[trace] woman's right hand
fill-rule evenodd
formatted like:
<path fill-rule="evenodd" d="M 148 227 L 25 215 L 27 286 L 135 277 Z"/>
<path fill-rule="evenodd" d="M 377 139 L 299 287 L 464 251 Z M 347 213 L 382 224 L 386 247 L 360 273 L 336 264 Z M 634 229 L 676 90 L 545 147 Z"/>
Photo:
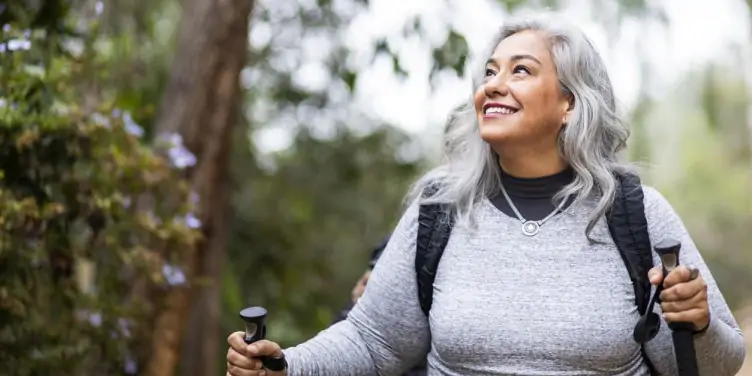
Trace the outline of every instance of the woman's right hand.
<path fill-rule="evenodd" d="M 264 356 L 273 357 L 283 357 L 282 350 L 278 344 L 267 340 L 262 340 L 249 345 L 245 343 L 244 338 L 245 332 L 239 331 L 231 334 L 228 338 L 229 349 L 227 355 L 227 376 L 285 376 L 287 371 L 282 371 L 276 372 L 264 369 L 260 357 Z"/>

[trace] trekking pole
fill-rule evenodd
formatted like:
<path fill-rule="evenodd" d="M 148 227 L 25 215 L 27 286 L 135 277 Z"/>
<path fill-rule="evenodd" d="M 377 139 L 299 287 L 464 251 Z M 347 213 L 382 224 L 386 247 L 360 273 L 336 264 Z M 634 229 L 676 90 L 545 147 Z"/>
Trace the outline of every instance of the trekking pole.
<path fill-rule="evenodd" d="M 675 322 L 667 324 L 671 330 L 679 376 L 699 376 L 696 354 L 694 346 L 694 334 L 695 330 L 692 323 L 684 322 Z M 664 277 L 679 266 L 679 259 L 681 243 L 674 239 L 668 238 L 654 245 L 654 250 L 660 256 L 663 268 L 663 273 Z"/>
<path fill-rule="evenodd" d="M 262 307 L 249 307 L 242 310 L 239 315 L 243 320 L 245 324 L 245 332 L 244 341 L 249 344 L 265 339 L 266 335 L 266 330 L 265 319 L 267 315 L 267 311 Z M 282 357 L 275 357 L 263 356 L 259 358 L 265 368 L 271 371 L 284 371 L 287 366 L 286 360 Z"/>

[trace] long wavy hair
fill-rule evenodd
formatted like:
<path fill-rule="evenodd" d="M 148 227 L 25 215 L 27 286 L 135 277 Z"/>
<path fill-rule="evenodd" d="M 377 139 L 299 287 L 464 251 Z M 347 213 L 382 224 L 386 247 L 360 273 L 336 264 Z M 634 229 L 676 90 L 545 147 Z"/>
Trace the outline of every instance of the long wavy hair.
<path fill-rule="evenodd" d="M 508 20 L 500 30 L 489 49 L 488 57 L 502 40 L 518 32 L 530 30 L 539 31 L 548 37 L 549 46 L 559 80 L 561 90 L 574 98 L 572 111 L 567 123 L 560 132 L 558 145 L 560 154 L 576 174 L 574 180 L 554 196 L 555 205 L 570 195 L 575 197 L 573 205 L 577 205 L 589 199 L 595 200 L 595 205 L 589 216 L 585 236 L 592 241 L 590 234 L 596 223 L 611 207 L 618 182 L 613 173 L 634 172 L 633 166 L 618 161 L 617 153 L 625 147 L 630 133 L 627 125 L 618 117 L 612 85 L 604 62 L 590 41 L 580 29 L 552 15 L 539 15 Z M 444 163 L 426 174 L 415 183 L 408 196 L 408 201 L 419 200 L 423 203 L 439 203 L 449 205 L 458 224 L 464 224 L 474 227 L 472 212 L 483 199 L 498 194 L 501 180 L 498 155 L 480 136 L 472 95 L 483 83 L 484 65 L 473 70 L 473 90 L 467 103 L 453 110 L 448 118 L 444 142 L 445 150 Z M 423 193 L 428 186 L 438 189 L 427 198 Z"/>

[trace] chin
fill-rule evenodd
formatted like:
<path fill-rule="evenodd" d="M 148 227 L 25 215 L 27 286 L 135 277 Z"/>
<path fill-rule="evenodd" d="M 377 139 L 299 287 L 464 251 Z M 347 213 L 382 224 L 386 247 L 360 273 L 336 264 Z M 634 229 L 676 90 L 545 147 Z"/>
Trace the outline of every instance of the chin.
<path fill-rule="evenodd" d="M 491 121 L 480 119 L 479 122 L 479 133 L 481 138 L 487 143 L 491 144 L 491 145 L 503 143 L 513 140 L 520 132 L 514 124 L 506 124 L 497 120 L 495 121 Z"/>

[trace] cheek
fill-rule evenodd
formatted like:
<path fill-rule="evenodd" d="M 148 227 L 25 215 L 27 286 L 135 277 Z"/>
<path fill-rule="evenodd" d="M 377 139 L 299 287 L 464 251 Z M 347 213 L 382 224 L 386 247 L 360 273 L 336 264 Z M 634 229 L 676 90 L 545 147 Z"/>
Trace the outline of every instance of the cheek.
<path fill-rule="evenodd" d="M 559 97 L 558 92 L 553 92 L 547 88 L 533 87 L 525 87 L 516 91 L 515 96 L 524 109 L 533 111 L 525 111 L 525 116 L 531 116 L 537 118 L 545 118 L 552 117 L 559 112 L 558 99 Z"/>
<path fill-rule="evenodd" d="M 485 102 L 485 92 L 482 86 L 481 86 L 475 91 L 474 96 L 474 103 L 476 112 L 480 113 Z"/>

